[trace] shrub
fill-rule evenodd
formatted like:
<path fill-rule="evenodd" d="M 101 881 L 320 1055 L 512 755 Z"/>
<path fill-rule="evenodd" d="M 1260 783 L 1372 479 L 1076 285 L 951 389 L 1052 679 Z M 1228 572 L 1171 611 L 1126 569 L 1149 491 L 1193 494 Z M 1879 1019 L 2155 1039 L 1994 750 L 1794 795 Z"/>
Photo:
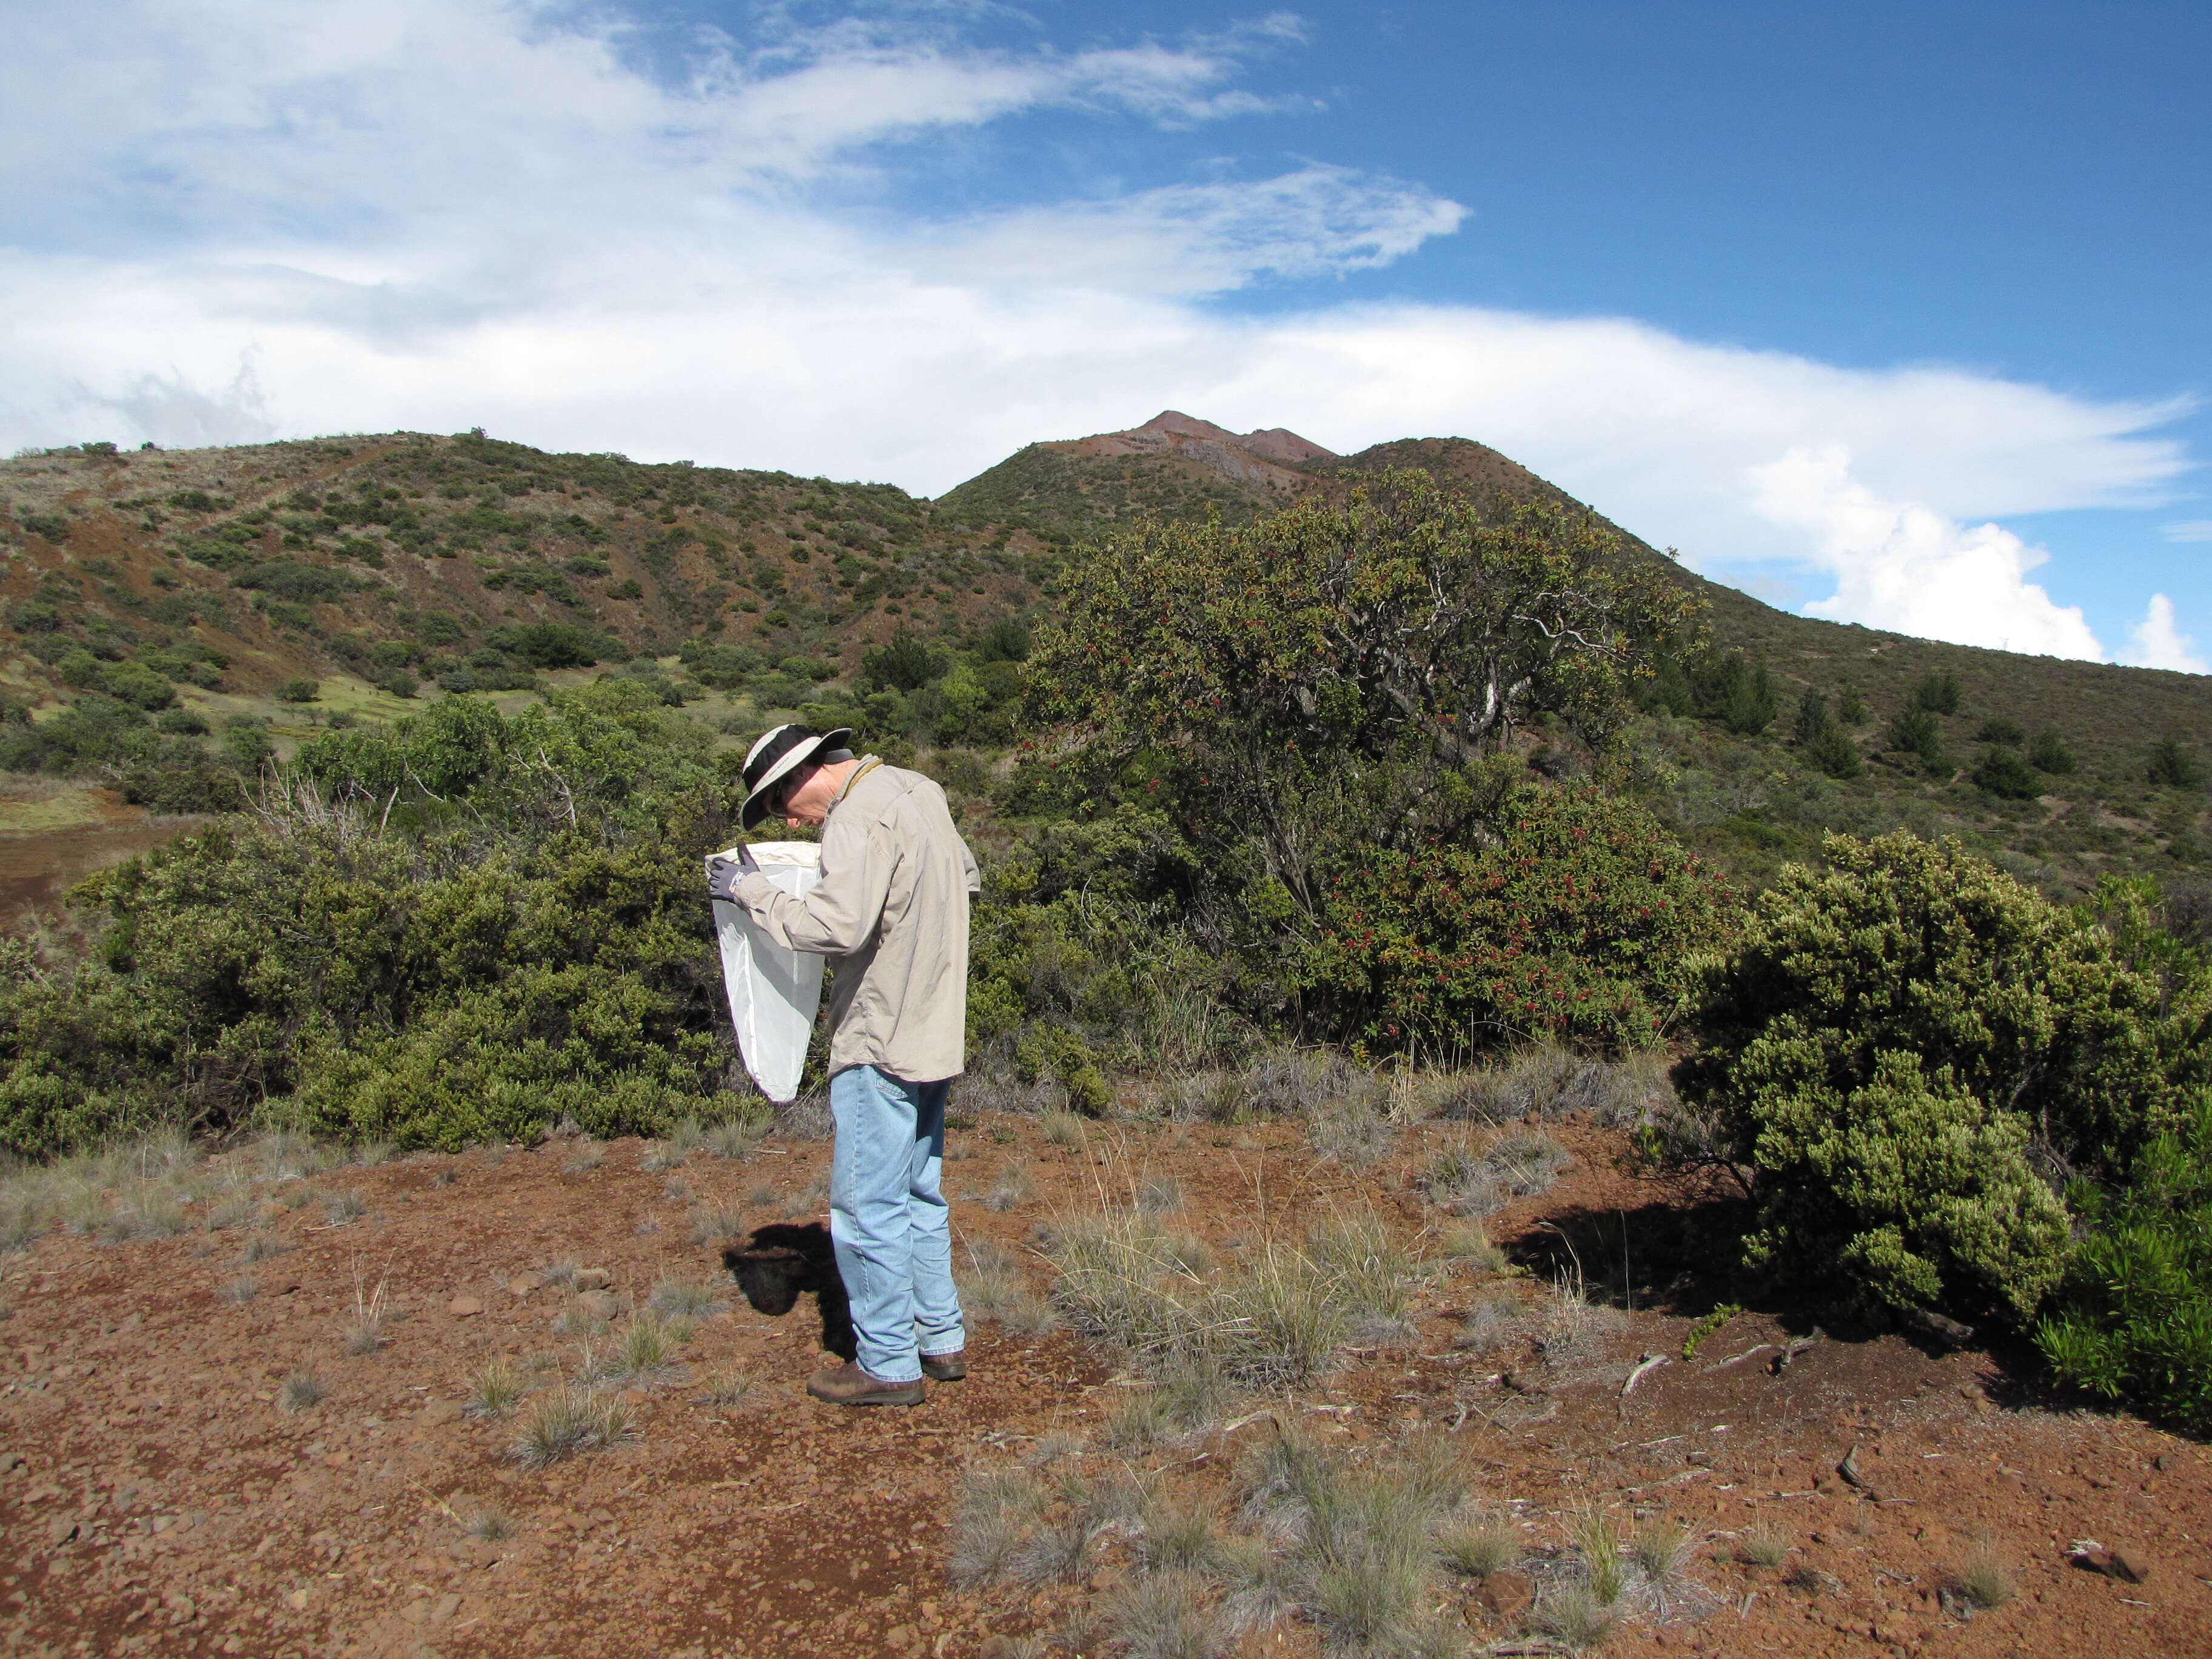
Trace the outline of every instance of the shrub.
<path fill-rule="evenodd" d="M 1901 710 L 1891 719 L 1884 735 L 1885 747 L 1893 751 L 1908 752 L 1917 756 L 1930 774 L 1940 778 L 1948 778 L 1956 769 L 1956 763 L 1942 747 L 1941 726 L 1934 714 L 1917 705 Z"/>
<path fill-rule="evenodd" d="M 1943 715 L 1957 714 L 1960 705 L 1960 690 L 1954 674 L 1947 669 L 1930 673 L 1916 684 L 1910 696 L 1909 708 Z"/>
<path fill-rule="evenodd" d="M 1972 775 L 1976 787 L 1990 794 L 2009 799 L 2032 799 L 2041 794 L 2043 786 L 2034 769 L 2010 748 L 1991 746 L 1984 750 Z"/>
<path fill-rule="evenodd" d="M 2054 775 L 2070 775 L 2076 770 L 2076 760 L 2057 731 L 2047 730 L 2038 735 L 2029 750 L 2028 757 L 2031 764 L 2039 770 Z"/>
<path fill-rule="evenodd" d="M 300 678 L 285 680 L 276 688 L 275 695 L 278 701 L 301 705 L 314 702 L 320 695 L 319 683 L 313 678 Z"/>
<path fill-rule="evenodd" d="M 2193 1435 L 2212 1434 L 2212 1098 L 2198 1103 L 2180 1128 L 2147 1146 L 2124 1185 L 2109 1192 L 2080 1182 L 2073 1193 L 2087 1236 L 2069 1264 L 2063 1290 L 2034 1333 L 2038 1346 L 2061 1379 L 2112 1400 L 2127 1402 Z"/>
<path fill-rule="evenodd" d="M 2124 960 L 2111 935 L 1947 842 L 1929 844 L 1903 835 L 1867 842 L 1829 836 L 1825 872 L 1790 866 L 1756 905 L 1741 948 L 1709 966 L 1700 1023 L 1705 1045 L 1674 1073 L 1686 1103 L 1714 1115 L 1724 1156 L 1754 1177 L 1758 1218 L 1746 1245 L 1749 1262 L 1864 1313 L 1948 1306 L 1972 1319 L 1992 1312 L 2024 1320 L 2058 1276 L 2065 1243 L 2065 1218 L 2028 1155 L 2091 1167 L 2120 1163 L 2172 1121 L 2189 1067 L 2185 1037 L 2164 1008 L 2165 988 Z"/>
<path fill-rule="evenodd" d="M 1752 665 L 1740 652 L 1699 665 L 1690 678 L 1697 713 L 1739 736 L 1756 736 L 1765 731 L 1778 712 L 1778 696 L 1765 664 Z"/>
<path fill-rule="evenodd" d="M 2173 738 L 2166 738 L 2153 745 L 2144 775 L 2153 786 L 2189 790 L 2202 788 L 2204 780 L 2203 769 L 2194 756 Z"/>
<path fill-rule="evenodd" d="M 1511 792 L 1496 814 L 1493 846 L 1397 853 L 1377 848 L 1352 850 L 1323 893 L 1319 934 L 1305 950 L 1298 974 L 1310 1005 L 1340 1030 L 1377 1048 L 1488 1046 L 1537 1033 L 1579 1046 L 1617 1051 L 1651 1044 L 1690 986 L 1687 959 L 1727 938 L 1735 912 L 1730 889 L 1634 805 L 1591 790 L 1562 791 L 1530 784 Z"/>
<path fill-rule="evenodd" d="M 1976 733 L 1976 742 L 2019 748 L 2027 742 L 2026 732 L 2016 721 L 2002 717 L 1996 717 L 1984 721 Z"/>
<path fill-rule="evenodd" d="M 593 665 L 604 658 L 627 656 L 627 651 L 615 641 L 591 629 L 558 623 L 538 622 L 508 625 L 494 630 L 489 637 L 490 645 L 540 669 Z"/>
<path fill-rule="evenodd" d="M 1805 742 L 1805 755 L 1819 769 L 1830 777 L 1845 781 L 1862 776 L 1865 767 L 1857 746 L 1842 729 L 1832 725 Z"/>

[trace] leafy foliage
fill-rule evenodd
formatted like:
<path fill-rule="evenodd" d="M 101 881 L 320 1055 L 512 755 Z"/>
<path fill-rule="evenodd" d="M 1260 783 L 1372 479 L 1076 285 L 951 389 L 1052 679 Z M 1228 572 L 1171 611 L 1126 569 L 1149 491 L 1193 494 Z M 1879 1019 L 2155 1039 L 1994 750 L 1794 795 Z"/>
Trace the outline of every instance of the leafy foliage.
<path fill-rule="evenodd" d="M 2179 1127 L 2147 1146 L 2124 1186 L 2110 1193 L 2082 1182 L 2071 1193 L 2088 1234 L 2074 1256 L 2052 1312 L 2034 1328 L 2036 1343 L 2060 1378 L 2110 1399 L 2131 1401 L 2195 1435 L 2212 1434 L 2212 1097 L 2199 1102 Z"/>
<path fill-rule="evenodd" d="M 2117 1168 L 2174 1122 L 2185 1092 L 2200 1083 L 2203 1054 L 2168 985 L 2088 917 L 2051 903 L 1952 843 L 1896 836 L 1865 842 L 1830 836 L 1825 872 L 1792 866 L 1755 902 L 1741 949 L 1709 966 L 1700 1018 L 1705 1045 L 1675 1072 L 1684 1098 L 1714 1116 L 1723 1156 L 1753 1175 L 1759 1220 L 1747 1248 L 1752 1263 L 1867 1311 L 1949 1306 L 1975 1317 L 1993 1310 L 2024 1320 L 2058 1276 L 2066 1237 L 2063 1214 L 2035 1167 Z"/>

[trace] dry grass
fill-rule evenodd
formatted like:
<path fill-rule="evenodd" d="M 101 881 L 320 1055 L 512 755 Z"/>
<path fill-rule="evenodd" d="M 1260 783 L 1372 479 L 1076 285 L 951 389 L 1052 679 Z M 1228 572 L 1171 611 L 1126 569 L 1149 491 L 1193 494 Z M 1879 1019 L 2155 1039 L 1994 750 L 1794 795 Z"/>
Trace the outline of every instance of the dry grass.
<path fill-rule="evenodd" d="M 1653 1517 L 1638 1524 L 1626 1540 L 1629 1559 L 1648 1583 L 1662 1589 L 1684 1573 L 1691 1556 L 1693 1534 L 1690 1529 L 1661 1517 Z"/>
<path fill-rule="evenodd" d="M 1506 1521 L 1480 1516 L 1449 1528 L 1438 1538 L 1438 1552 L 1446 1566 L 1455 1574 L 1479 1580 L 1516 1565 L 1526 1550 L 1522 1530 Z"/>
<path fill-rule="evenodd" d="M 709 1374 L 705 1381 L 703 1392 L 698 1398 L 702 1403 L 725 1408 L 744 1405 L 757 1398 L 759 1392 L 757 1382 L 747 1374 L 734 1368 L 725 1368 Z"/>
<path fill-rule="evenodd" d="M 357 1264 L 355 1272 L 355 1320 L 347 1331 L 345 1344 L 347 1353 L 358 1357 L 375 1352 L 386 1339 L 385 1334 L 387 1279 L 380 1277 L 374 1290 L 366 1291 Z"/>
<path fill-rule="evenodd" d="M 1574 1581 L 1547 1585 L 1540 1594 L 1529 1620 L 1530 1627 L 1577 1652 L 1599 1647 L 1611 1636 L 1620 1620 L 1616 1607 L 1600 1600 L 1589 1584 Z"/>
<path fill-rule="evenodd" d="M 222 1293 L 223 1300 L 234 1305 L 243 1305 L 252 1301 L 258 1292 L 258 1280 L 251 1276 L 240 1276 L 230 1281 L 225 1285 Z"/>
<path fill-rule="evenodd" d="M 1357 1096 L 1334 1101 L 1316 1110 L 1308 1121 L 1308 1135 L 1317 1156 L 1353 1169 L 1365 1170 L 1390 1154 L 1397 1132 L 1370 1100 Z"/>
<path fill-rule="evenodd" d="M 587 1138 L 574 1143 L 562 1165 L 562 1172 L 569 1175 L 586 1174 L 597 1170 L 604 1161 L 604 1149 L 599 1144 Z"/>
<path fill-rule="evenodd" d="M 279 1410 L 287 1413 L 296 1413 L 311 1408 L 327 1396 L 326 1386 L 311 1365 L 296 1370 L 287 1376 L 278 1390 L 276 1402 Z"/>
<path fill-rule="evenodd" d="M 994 1582 L 1008 1576 L 1030 1526 L 1044 1509 L 1047 1499 L 1043 1486 L 1034 1475 L 1023 1469 L 972 1471 L 963 1479 L 951 1522 L 949 1570 L 954 1583 L 970 1585 Z"/>
<path fill-rule="evenodd" d="M 480 1541 L 491 1542 L 505 1541 L 516 1536 L 520 1529 L 520 1523 L 511 1513 L 495 1503 L 474 1509 L 464 1521 L 464 1529 L 467 1535 Z"/>
<path fill-rule="evenodd" d="M 1575 1516 L 1569 1531 L 1578 1554 L 1583 1581 L 1601 1607 L 1610 1607 L 1619 1601 L 1626 1585 L 1626 1570 L 1620 1553 L 1621 1538 L 1617 1522 L 1603 1509 L 1594 1505 Z"/>
<path fill-rule="evenodd" d="M 666 1322 L 649 1313 L 635 1317 L 623 1330 L 607 1366 L 606 1376 L 632 1387 L 651 1389 L 672 1380 L 681 1368 L 677 1340 Z"/>
<path fill-rule="evenodd" d="M 1059 1106 L 1044 1110 L 1040 1121 L 1042 1133 L 1048 1143 L 1071 1151 L 1080 1150 L 1088 1137 L 1084 1118 L 1072 1110 Z"/>
<path fill-rule="evenodd" d="M 695 1207 L 690 1215 L 690 1238 L 694 1245 L 706 1246 L 744 1235 L 747 1231 L 744 1207 L 733 1202 L 709 1201 Z"/>
<path fill-rule="evenodd" d="M 526 1393 L 526 1381 L 504 1357 L 493 1357 L 465 1376 L 465 1415 L 478 1419 L 493 1419 L 507 1416 L 518 1406 Z"/>
<path fill-rule="evenodd" d="M 722 1308 L 713 1286 L 695 1281 L 664 1279 L 655 1285 L 647 1301 L 652 1312 L 665 1317 L 697 1319 L 709 1317 Z"/>
<path fill-rule="evenodd" d="M 2006 1565 L 1988 1543 L 1980 1541 L 1971 1547 L 1961 1559 L 1951 1582 L 1953 1589 L 1977 1608 L 1989 1610 L 2005 1605 L 2017 1595 L 2017 1584 Z"/>
<path fill-rule="evenodd" d="M 540 1470 L 568 1458 L 592 1451 L 607 1449 L 639 1437 L 629 1407 L 618 1399 L 603 1398 L 587 1388 L 565 1387 L 541 1399 L 526 1419 L 521 1433 L 509 1449 L 510 1458 L 528 1470 Z"/>
<path fill-rule="evenodd" d="M 994 1186 L 980 1200 L 985 1207 L 997 1212 L 1004 1212 L 1028 1201 L 1034 1195 L 1034 1182 L 1026 1162 L 1017 1159 L 1010 1161 L 1001 1170 Z"/>
<path fill-rule="evenodd" d="M 1761 1525 L 1747 1529 L 1738 1537 L 1736 1547 L 1737 1557 L 1747 1565 L 1766 1568 L 1779 1567 L 1786 1559 L 1792 1548 L 1788 1535 Z"/>
<path fill-rule="evenodd" d="M 766 1134 L 770 1125 L 767 1119 L 738 1119 L 719 1123 L 708 1128 L 702 1138 L 703 1149 L 716 1158 L 734 1161 L 745 1158 Z"/>
<path fill-rule="evenodd" d="M 1206 1580 L 1194 1571 L 1155 1571 L 1126 1584 L 1104 1605 L 1103 1623 L 1109 1642 L 1127 1659 L 1221 1659 L 1235 1648 L 1236 1629 L 1209 1595 Z"/>

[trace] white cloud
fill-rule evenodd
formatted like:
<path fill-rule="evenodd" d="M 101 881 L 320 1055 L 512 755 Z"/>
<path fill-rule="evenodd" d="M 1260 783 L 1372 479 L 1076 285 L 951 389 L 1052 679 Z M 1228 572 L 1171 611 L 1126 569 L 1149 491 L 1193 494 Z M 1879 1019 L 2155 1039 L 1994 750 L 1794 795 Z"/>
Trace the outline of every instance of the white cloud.
<path fill-rule="evenodd" d="M 2144 620 L 2133 629 L 2130 646 L 2119 659 L 2130 665 L 2198 674 L 2212 673 L 2212 664 L 2197 651 L 2194 639 L 2179 632 L 2171 599 L 2162 592 L 2152 595 Z"/>
<path fill-rule="evenodd" d="M 1852 478 L 1850 455 L 1838 445 L 1820 449 L 1794 448 L 1780 459 L 1751 471 L 1755 509 L 1777 523 L 1809 533 L 1815 558 L 1832 570 L 1839 584 L 1834 596 L 1806 607 L 1808 614 L 1862 623 L 1911 635 L 2035 654 L 2103 659 L 2105 653 L 2078 607 L 2062 607 L 2027 575 L 2049 556 L 1994 523 L 1969 528 L 1924 506 L 1886 501 Z"/>
<path fill-rule="evenodd" d="M 2166 523 L 2160 527 L 2166 541 L 2185 544 L 2212 542 L 2212 519 Z"/>
<path fill-rule="evenodd" d="M 36 10 L 0 61 L 0 134 L 15 163 L 0 176 L 0 448 L 98 437 L 181 444 L 264 434 L 477 426 L 539 445 L 878 478 L 934 494 L 1032 440 L 1124 427 L 1172 405 L 1237 427 L 1286 425 L 1342 451 L 1410 434 L 1464 434 L 1498 447 L 1695 564 L 1814 562 L 1838 584 L 1819 613 L 2026 649 L 2098 654 L 2082 616 L 2025 578 L 2043 556 L 1984 519 L 2053 508 L 2148 503 L 2188 460 L 2156 431 L 2184 403 L 2096 401 L 1953 368 L 1860 369 L 1689 340 L 1630 319 L 1555 318 L 1470 307 L 1326 303 L 1294 315 L 1225 315 L 1200 300 L 1260 278 L 1323 276 L 1385 264 L 1460 224 L 1465 210 L 1416 185 L 1309 161 L 1254 179 L 1224 162 L 1195 183 L 1094 185 L 1080 198 L 928 217 L 899 203 L 901 159 L 946 155 L 1013 115 L 1177 124 L 1224 120 L 1264 106 L 1237 84 L 1246 57 L 1297 35 L 1279 16 L 1217 38 L 1071 53 L 975 50 L 931 16 L 702 45 L 680 75 L 646 73 L 619 27 L 563 24 L 545 7 L 489 0 L 390 0 L 374 7 L 278 0 L 122 0 L 82 17 Z"/>

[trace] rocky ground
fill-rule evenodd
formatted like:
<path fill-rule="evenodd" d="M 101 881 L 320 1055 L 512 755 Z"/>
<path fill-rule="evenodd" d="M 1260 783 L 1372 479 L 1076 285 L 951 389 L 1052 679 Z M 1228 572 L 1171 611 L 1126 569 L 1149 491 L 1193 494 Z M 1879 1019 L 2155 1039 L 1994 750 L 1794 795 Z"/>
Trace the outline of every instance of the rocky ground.
<path fill-rule="evenodd" d="M 1288 1437 L 1353 1470 L 1441 1456 L 1471 1514 L 1518 1540 L 1493 1572 L 1438 1574 L 1427 1595 L 1423 1651 L 1559 1652 L 1528 1605 L 1588 1569 L 1590 1516 L 1647 1539 L 1662 1521 L 1687 1534 L 1657 1577 L 1633 1568 L 1593 1639 L 1612 1654 L 2180 1654 L 2212 1651 L 2212 1553 L 2191 1536 L 2212 1512 L 2205 1450 L 2130 1419 L 2044 1400 L 1990 1352 L 1820 1336 L 1780 1310 L 1735 1316 L 1683 1352 L 1702 1306 L 1666 1266 L 1665 1218 L 1696 1218 L 1701 1194 L 1629 1174 L 1617 1133 L 1553 1125 L 1574 1160 L 1553 1185 L 1491 1218 L 1490 1232 L 1524 1261 L 1566 1240 L 1591 1275 L 1638 1291 L 1632 1313 L 1560 1296 L 1540 1274 L 1467 1260 L 1426 1271 L 1405 1326 L 1355 1344 L 1328 1376 L 1290 1394 L 1236 1398 L 1194 1430 L 1132 1437 L 1131 1408 L 1151 1388 L 1125 1356 L 1041 1325 L 1048 1269 L 1033 1243 L 1100 1202 L 1137 1198 L 1207 1244 L 1226 1272 L 1315 1213 L 1374 1210 L 1413 1254 L 1435 1255 L 1443 1218 L 1417 1182 L 1458 1127 L 1410 1127 L 1366 1168 L 1317 1159 L 1301 1124 L 1095 1126 L 988 1115 L 955 1133 L 962 1260 L 1001 1316 L 978 1323 L 971 1375 L 912 1411 L 838 1411 L 804 1396 L 819 1333 L 805 1306 L 779 1320 L 747 1309 L 718 1265 L 720 1236 L 821 1212 L 827 1142 L 779 1136 L 733 1157 L 637 1141 L 489 1150 L 332 1167 L 309 1148 L 269 1142 L 165 1176 L 156 1151 L 44 1198 L 80 1231 L 47 1230 L 0 1261 L 0 1646 L 11 1654 L 1032 1656 L 1054 1652 L 1318 1654 L 1322 1631 L 1296 1609 L 1239 1630 L 1218 1619 L 1178 1647 L 1128 1612 L 1161 1513 L 1212 1510 L 1230 1549 L 1233 1472 Z M 994 1471 L 1099 1517 L 1056 1569 L 951 1577 L 961 1495 Z M 514 1454 L 534 1414 L 584 1380 L 579 1401 L 618 1408 L 613 1443 L 530 1469 Z"/>

